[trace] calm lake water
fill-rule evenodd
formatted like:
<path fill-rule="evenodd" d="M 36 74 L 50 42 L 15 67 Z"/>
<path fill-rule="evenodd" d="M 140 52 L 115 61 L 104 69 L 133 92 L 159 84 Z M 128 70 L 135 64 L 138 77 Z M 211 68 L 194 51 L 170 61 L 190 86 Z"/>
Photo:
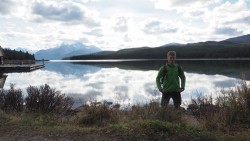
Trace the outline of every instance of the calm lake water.
<path fill-rule="evenodd" d="M 15 88 L 20 88 L 23 92 L 25 96 L 26 92 L 26 88 L 30 86 L 39 86 L 47 84 L 67 95 L 74 97 L 75 101 L 75 106 L 78 106 L 92 100 L 102 101 L 107 100 L 115 103 L 119 103 L 124 106 L 130 106 L 134 104 L 143 104 L 153 100 L 160 100 L 161 96 L 156 87 L 155 80 L 159 67 L 167 62 L 164 60 L 145 60 L 137 61 L 129 60 L 131 61 L 95 62 L 88 61 L 84 62 L 78 61 L 73 62 L 67 61 L 53 61 L 45 62 L 45 68 L 27 73 L 9 73 L 4 86 L 4 89 L 9 89 L 11 83 L 15 84 Z M 186 78 L 186 89 L 182 94 L 183 102 L 185 103 L 189 102 L 191 98 L 197 97 L 199 95 L 211 95 L 215 97 L 221 94 L 220 91 L 223 89 L 235 88 L 236 84 L 240 81 L 240 74 L 243 72 L 248 83 L 250 79 L 250 60 L 189 60 L 179 60 L 175 61 L 182 66 L 185 72 Z"/>

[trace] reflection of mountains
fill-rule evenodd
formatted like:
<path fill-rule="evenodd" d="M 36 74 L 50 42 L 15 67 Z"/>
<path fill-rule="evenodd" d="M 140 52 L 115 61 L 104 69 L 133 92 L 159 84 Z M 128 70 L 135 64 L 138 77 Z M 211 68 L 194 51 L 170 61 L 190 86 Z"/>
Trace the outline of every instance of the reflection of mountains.
<path fill-rule="evenodd" d="M 46 62 L 45 65 L 45 69 L 49 71 L 53 71 L 59 73 L 61 73 L 63 75 L 71 75 L 82 76 L 87 73 L 92 72 L 96 72 L 100 70 L 100 68 L 95 66 L 89 65 L 82 65 L 76 64 L 65 62 Z"/>
<path fill-rule="evenodd" d="M 177 60 L 176 63 L 180 64 L 183 68 L 185 72 L 191 73 L 195 73 L 212 75 L 219 74 L 227 76 L 236 78 L 240 78 L 240 74 L 242 71 L 245 75 L 247 80 L 250 80 L 250 60 Z M 164 65 L 167 62 L 164 60 L 146 60 L 142 61 L 130 61 L 110 62 L 82 62 L 77 64 L 87 65 L 91 65 L 101 67 L 116 67 L 121 69 L 140 70 L 158 70 L 160 66 Z"/>
<path fill-rule="evenodd" d="M 112 61 L 112 60 L 110 61 L 104 61 L 98 62 L 100 61 L 88 62 L 89 61 L 83 62 L 77 62 L 77 64 L 88 65 L 97 66 L 103 68 L 111 68 L 116 67 L 121 69 L 132 70 L 141 70 L 145 71 L 150 70 L 155 70 L 159 69 L 159 67 L 163 65 L 166 61 L 162 60 L 132 60 L 124 61 L 126 60 L 116 61 L 118 60 Z"/>

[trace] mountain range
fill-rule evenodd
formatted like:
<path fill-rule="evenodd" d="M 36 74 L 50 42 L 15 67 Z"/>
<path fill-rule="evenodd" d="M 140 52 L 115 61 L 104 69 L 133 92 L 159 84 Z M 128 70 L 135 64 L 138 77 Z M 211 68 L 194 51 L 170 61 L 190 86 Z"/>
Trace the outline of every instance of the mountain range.
<path fill-rule="evenodd" d="M 75 59 L 79 60 L 84 59 L 160 59 L 165 58 L 167 50 L 177 50 L 179 58 L 209 58 L 207 57 L 214 58 L 219 58 L 222 54 L 222 58 L 229 57 L 250 57 L 250 54 L 245 52 L 250 48 L 250 34 L 240 36 L 223 40 L 218 42 L 216 41 L 210 41 L 194 43 L 183 44 L 175 43 L 171 43 L 167 44 L 157 47 L 139 47 L 135 48 L 123 49 L 116 51 L 103 51 L 99 48 L 95 46 L 88 46 L 81 43 L 67 44 L 63 44 L 57 47 L 38 51 L 34 54 L 36 59 L 36 60 L 45 59 L 51 60 L 70 59 L 75 60 Z M 221 52 L 227 52 L 226 54 L 220 53 L 218 55 L 218 51 Z M 239 53 L 234 53 L 233 51 L 237 51 Z M 19 50 L 24 50 L 23 48 Z"/>
<path fill-rule="evenodd" d="M 170 45 L 168 44 L 158 47 L 141 47 L 137 48 L 123 49 L 116 51 L 106 51 L 89 54 L 68 57 L 67 59 L 74 60 L 84 60 L 113 59 L 165 59 L 166 57 L 166 53 L 171 50 L 175 50 L 177 53 L 178 58 L 184 59 L 205 58 L 250 58 L 250 34 L 241 36 L 231 38 L 217 42 L 218 41 L 209 41 L 196 43 L 184 44 L 179 44 L 175 43 Z"/>
<path fill-rule="evenodd" d="M 57 47 L 44 50 L 37 51 L 35 54 L 36 61 L 37 60 L 42 60 L 40 59 L 51 60 L 59 60 L 66 57 L 77 55 L 81 55 L 93 53 L 98 52 L 102 51 L 101 50 L 100 48 L 93 46 L 88 46 L 81 43 L 77 43 L 73 44 L 70 45 L 68 44 L 63 44 Z"/>
<path fill-rule="evenodd" d="M 243 44 L 241 43 L 245 44 L 249 44 L 250 42 L 250 34 L 246 34 L 248 35 L 245 35 L 237 37 L 231 38 L 221 41 L 222 42 L 228 42 L 239 43 Z"/>

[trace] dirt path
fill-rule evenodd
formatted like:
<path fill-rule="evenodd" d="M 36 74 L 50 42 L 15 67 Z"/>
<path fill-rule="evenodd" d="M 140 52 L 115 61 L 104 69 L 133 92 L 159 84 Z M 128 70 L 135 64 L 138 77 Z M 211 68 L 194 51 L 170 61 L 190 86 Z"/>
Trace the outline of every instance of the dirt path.
<path fill-rule="evenodd" d="M 117 141 L 121 140 L 117 137 L 113 135 L 108 134 L 88 133 L 78 131 L 72 132 L 65 132 L 61 133 L 57 131 L 58 132 L 51 132 L 43 131 L 28 129 L 22 128 L 24 129 L 17 129 L 10 127 L 6 127 L 1 126 L 0 129 L 0 141 Z"/>

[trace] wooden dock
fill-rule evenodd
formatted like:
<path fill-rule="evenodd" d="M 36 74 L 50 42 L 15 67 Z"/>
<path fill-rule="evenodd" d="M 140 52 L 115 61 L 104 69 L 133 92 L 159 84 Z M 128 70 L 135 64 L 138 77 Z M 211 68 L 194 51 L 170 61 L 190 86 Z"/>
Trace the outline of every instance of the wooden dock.
<path fill-rule="evenodd" d="M 23 72 L 29 72 L 39 69 L 44 68 L 44 64 L 22 64 L 24 65 L 20 64 L 21 65 L 15 64 L 2 64 L 4 65 L 0 65 L 0 73 L 8 73 Z"/>

